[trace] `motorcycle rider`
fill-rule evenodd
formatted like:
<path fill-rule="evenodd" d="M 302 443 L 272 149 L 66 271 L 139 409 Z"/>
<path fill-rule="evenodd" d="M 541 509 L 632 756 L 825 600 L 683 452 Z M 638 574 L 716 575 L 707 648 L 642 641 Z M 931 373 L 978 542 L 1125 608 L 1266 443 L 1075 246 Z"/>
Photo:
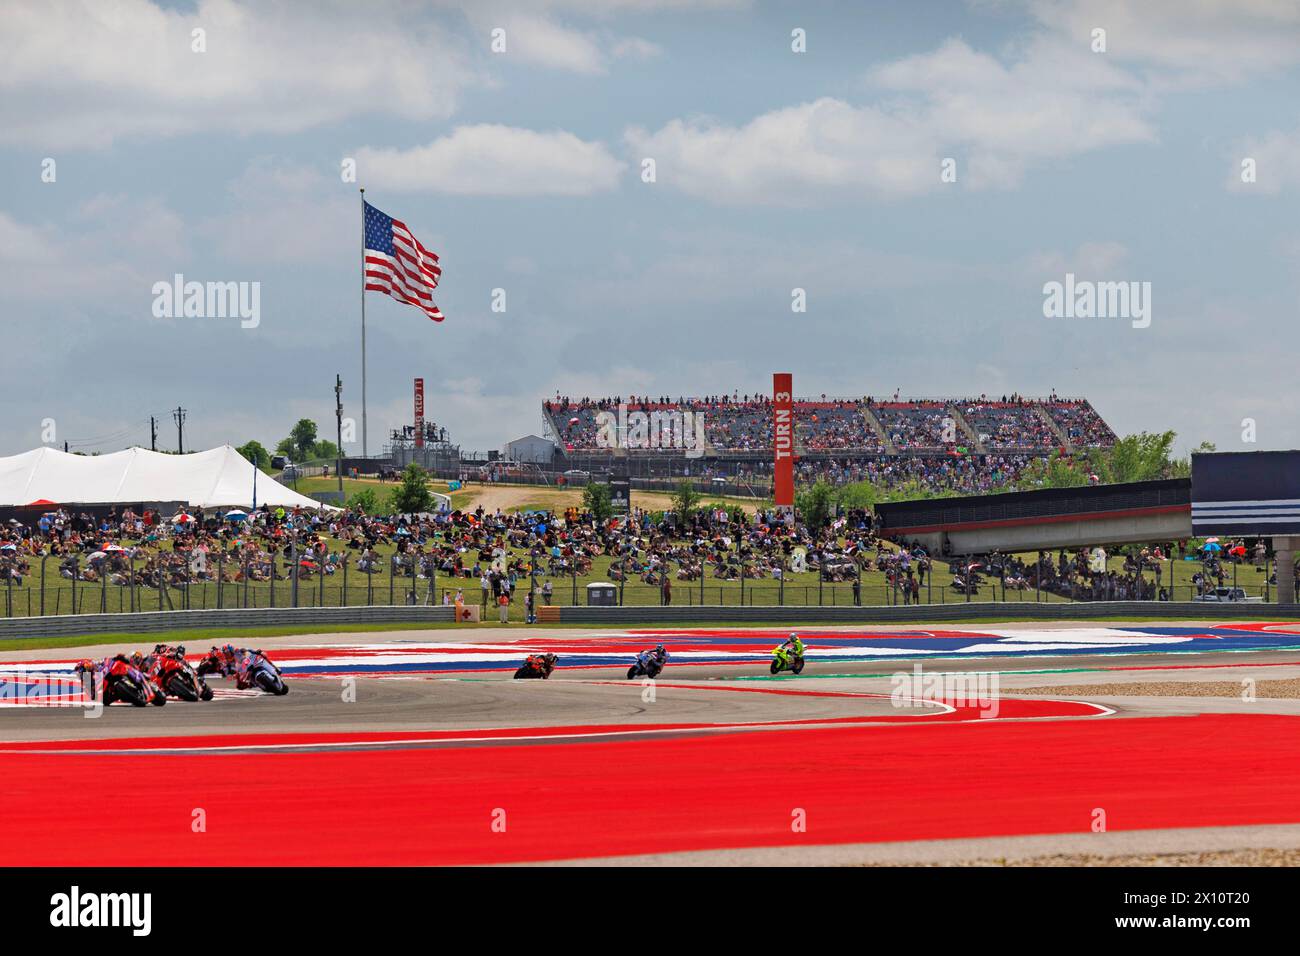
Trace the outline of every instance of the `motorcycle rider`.
<path fill-rule="evenodd" d="M 527 655 L 524 664 L 529 667 L 531 671 L 539 675 L 546 676 L 550 671 L 554 669 L 555 663 L 558 659 L 555 655 L 548 653 Z"/>
<path fill-rule="evenodd" d="M 799 658 L 803 656 L 805 647 L 801 639 L 797 633 L 791 633 L 785 642 L 776 648 L 773 653 L 781 662 L 783 666 L 789 666 L 791 658 Z"/>
<path fill-rule="evenodd" d="M 669 655 L 663 644 L 659 643 L 655 648 L 642 651 L 638 655 L 638 663 L 643 673 L 651 673 L 651 661 L 656 662 L 660 671 L 666 665 Z"/>

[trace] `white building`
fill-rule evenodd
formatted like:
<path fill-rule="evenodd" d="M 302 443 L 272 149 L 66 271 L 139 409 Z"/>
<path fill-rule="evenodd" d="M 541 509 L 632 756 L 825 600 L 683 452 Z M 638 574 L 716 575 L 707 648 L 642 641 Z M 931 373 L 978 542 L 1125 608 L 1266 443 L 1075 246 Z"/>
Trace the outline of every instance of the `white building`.
<path fill-rule="evenodd" d="M 556 446 L 550 440 L 531 434 L 515 440 L 506 444 L 503 453 L 505 458 L 511 461 L 526 464 L 548 465 L 552 462 Z"/>

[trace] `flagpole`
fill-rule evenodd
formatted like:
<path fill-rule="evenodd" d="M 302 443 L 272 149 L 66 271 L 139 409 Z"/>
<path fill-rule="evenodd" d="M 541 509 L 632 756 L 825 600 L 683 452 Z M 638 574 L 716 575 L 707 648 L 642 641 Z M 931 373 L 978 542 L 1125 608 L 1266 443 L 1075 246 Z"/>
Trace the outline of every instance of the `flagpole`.
<path fill-rule="evenodd" d="M 368 440 L 366 390 L 366 334 L 365 311 L 365 264 L 366 230 L 364 188 L 360 188 L 362 204 L 362 279 L 361 302 L 361 316 L 362 404 L 363 459 L 368 458 Z"/>

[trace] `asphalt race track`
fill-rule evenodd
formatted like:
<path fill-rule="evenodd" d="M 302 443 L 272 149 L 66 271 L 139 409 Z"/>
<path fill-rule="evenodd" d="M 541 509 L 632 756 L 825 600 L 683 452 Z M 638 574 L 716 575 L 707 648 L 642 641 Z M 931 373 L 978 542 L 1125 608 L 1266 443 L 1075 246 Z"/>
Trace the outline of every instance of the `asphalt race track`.
<path fill-rule="evenodd" d="M 635 863 L 932 863 L 1097 856 L 1118 860 L 1194 852 L 1294 851 L 1300 847 L 1300 624 L 1098 624 L 808 628 L 805 673 L 771 677 L 766 664 L 785 631 L 736 628 L 626 631 L 495 629 L 267 638 L 260 644 L 282 668 L 292 691 L 281 699 L 214 681 L 215 701 L 138 709 L 116 704 L 93 714 L 70 686 L 42 675 L 66 675 L 72 660 L 119 650 L 0 652 L 1 821 L 11 839 L 0 841 L 0 864 L 31 863 L 33 846 L 44 864 L 459 864 L 568 862 Z M 673 654 L 667 669 L 654 684 L 624 678 L 632 654 L 659 641 Z M 558 653 L 561 665 L 548 682 L 511 680 L 522 656 L 543 649 Z M 243 823 L 254 816 L 273 839 L 249 844 Z M 112 839 L 124 819 L 132 820 L 133 841 Z"/>

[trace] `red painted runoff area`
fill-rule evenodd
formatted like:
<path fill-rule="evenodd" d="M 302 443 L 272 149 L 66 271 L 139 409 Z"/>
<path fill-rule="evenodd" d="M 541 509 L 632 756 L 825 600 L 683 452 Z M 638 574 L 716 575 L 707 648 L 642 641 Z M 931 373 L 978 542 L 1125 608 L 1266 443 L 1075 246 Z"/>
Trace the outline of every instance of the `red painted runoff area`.
<path fill-rule="evenodd" d="M 6 753 L 0 756 L 0 865 L 321 865 L 474 864 L 724 848 L 866 842 L 1090 831 L 1098 809 L 1111 830 L 1300 822 L 1300 718 L 1265 715 L 1199 716 L 820 727 L 636 739 L 491 743 L 420 749 L 184 754 Z"/>

